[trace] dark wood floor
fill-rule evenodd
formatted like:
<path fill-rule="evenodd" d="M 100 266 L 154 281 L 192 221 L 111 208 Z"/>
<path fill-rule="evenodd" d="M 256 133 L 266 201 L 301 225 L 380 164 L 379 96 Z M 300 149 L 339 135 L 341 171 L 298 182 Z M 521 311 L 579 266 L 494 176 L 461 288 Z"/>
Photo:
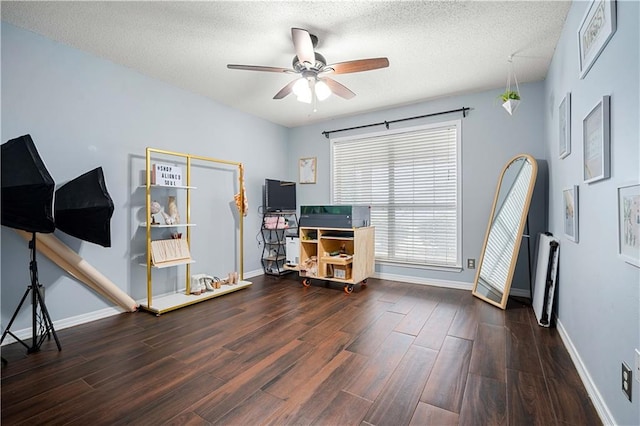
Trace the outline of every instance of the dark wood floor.
<path fill-rule="evenodd" d="M 255 277 L 252 287 L 157 317 L 147 312 L 125 313 L 56 332 L 63 347 L 59 353 L 53 340 L 44 343 L 41 352 L 27 355 L 24 347 L 16 343 L 2 348 L 2 355 L 9 363 L 1 368 L 1 424 L 155 425 L 164 424 L 287 425 L 602 425 L 556 330 L 538 327 L 530 307 L 513 301 L 505 312 L 472 297 L 470 292 L 373 279 L 347 296 L 336 283 L 315 282 L 305 289 L 293 274 L 283 278 Z"/>

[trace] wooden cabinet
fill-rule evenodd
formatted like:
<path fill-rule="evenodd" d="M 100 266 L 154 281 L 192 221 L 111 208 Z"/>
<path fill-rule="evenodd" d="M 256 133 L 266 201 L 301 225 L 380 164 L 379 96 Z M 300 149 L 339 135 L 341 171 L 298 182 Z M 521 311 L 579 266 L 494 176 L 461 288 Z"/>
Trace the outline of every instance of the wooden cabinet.
<path fill-rule="evenodd" d="M 350 228 L 334 228 L 300 227 L 300 263 L 297 268 L 305 286 L 309 286 L 312 279 L 318 279 L 345 283 L 344 290 L 348 293 L 352 293 L 355 283 L 365 285 L 367 278 L 374 274 L 375 262 L 375 233 L 373 227 Z"/>

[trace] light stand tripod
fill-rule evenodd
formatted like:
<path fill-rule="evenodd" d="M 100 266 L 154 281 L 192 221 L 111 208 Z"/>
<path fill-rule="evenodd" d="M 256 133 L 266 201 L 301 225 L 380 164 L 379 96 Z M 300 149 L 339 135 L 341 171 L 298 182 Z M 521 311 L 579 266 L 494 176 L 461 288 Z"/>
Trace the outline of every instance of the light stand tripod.
<path fill-rule="evenodd" d="M 49 338 L 53 335 L 59 351 L 61 351 L 61 346 L 55 331 L 44 300 L 44 287 L 38 282 L 38 276 L 36 254 L 36 234 L 34 231 L 29 246 L 31 253 L 31 259 L 29 267 L 31 280 L 20 302 L 0 340 L 0 345 L 4 340 L 7 334 L 9 334 L 20 343 L 27 348 L 27 353 L 31 353 L 38 352 L 45 338 Z M 32 312 L 32 337 L 31 346 L 29 346 L 22 340 L 17 337 L 10 329 L 17 315 L 30 292 L 31 292 Z M 40 312 L 37 311 L 40 306 Z"/>

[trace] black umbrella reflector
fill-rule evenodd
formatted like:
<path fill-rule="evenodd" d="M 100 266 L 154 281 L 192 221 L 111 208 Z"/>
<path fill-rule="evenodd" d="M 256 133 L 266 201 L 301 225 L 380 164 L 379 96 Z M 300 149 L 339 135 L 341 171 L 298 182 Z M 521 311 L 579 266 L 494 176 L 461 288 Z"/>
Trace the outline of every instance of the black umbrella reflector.
<path fill-rule="evenodd" d="M 114 205 L 106 187 L 102 168 L 98 167 L 68 182 L 56 190 L 55 205 L 55 224 L 57 228 L 72 236 L 107 247 L 111 247 L 110 228 L 110 222 L 114 209 Z"/>
<path fill-rule="evenodd" d="M 28 134 L 8 141 L 1 146 L 1 225 L 30 232 L 49 233 L 54 232 L 55 226 L 52 214 L 53 196 L 55 184 L 38 153 L 31 136 Z"/>

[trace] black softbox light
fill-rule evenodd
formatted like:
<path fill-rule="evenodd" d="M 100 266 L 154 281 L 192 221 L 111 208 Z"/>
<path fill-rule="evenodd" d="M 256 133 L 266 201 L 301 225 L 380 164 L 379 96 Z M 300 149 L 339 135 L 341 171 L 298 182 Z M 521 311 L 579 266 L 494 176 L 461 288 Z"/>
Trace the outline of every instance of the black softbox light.
<path fill-rule="evenodd" d="M 52 214 L 52 208 L 54 188 L 55 183 L 41 159 L 30 135 L 28 134 L 8 141 L 1 145 L 1 221 L 2 225 L 31 232 L 50 233 L 54 231 L 55 226 Z"/>
<path fill-rule="evenodd" d="M 57 228 L 72 236 L 107 247 L 111 247 L 110 228 L 110 222 L 114 209 L 114 205 L 106 187 L 102 168 L 98 167 L 66 183 L 55 191 L 55 224 Z"/>

